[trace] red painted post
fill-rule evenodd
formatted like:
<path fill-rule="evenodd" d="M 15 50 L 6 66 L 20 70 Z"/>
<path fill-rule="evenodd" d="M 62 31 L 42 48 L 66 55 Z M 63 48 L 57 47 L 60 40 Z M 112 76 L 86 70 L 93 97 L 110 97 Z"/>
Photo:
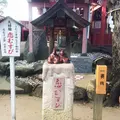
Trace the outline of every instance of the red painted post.
<path fill-rule="evenodd" d="M 105 41 L 104 37 L 105 38 L 106 24 L 106 8 L 107 0 L 103 0 L 102 8 L 100 9 L 102 9 L 101 12 L 101 36 L 100 45 L 103 46 L 104 44 L 104 39 Z"/>

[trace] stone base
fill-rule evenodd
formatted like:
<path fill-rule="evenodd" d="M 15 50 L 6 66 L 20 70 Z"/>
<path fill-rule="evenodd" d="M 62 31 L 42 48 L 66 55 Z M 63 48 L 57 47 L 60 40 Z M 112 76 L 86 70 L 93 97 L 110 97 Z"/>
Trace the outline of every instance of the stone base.
<path fill-rule="evenodd" d="M 92 73 L 92 66 L 93 60 L 88 56 L 74 55 L 71 56 L 71 61 L 73 64 L 75 68 L 75 72 L 78 73 Z"/>
<path fill-rule="evenodd" d="M 48 64 L 46 61 L 43 66 L 43 75 L 42 73 L 43 81 L 43 91 L 42 108 L 42 120 L 73 120 L 73 100 L 74 82 L 74 68 L 73 64 L 70 63 L 66 64 Z M 59 87 L 60 84 L 60 86 L 62 86 L 63 87 Z M 59 85 L 57 83 L 58 83 L 59 80 Z"/>
<path fill-rule="evenodd" d="M 67 111 L 65 111 L 61 110 L 63 111 L 49 110 L 43 110 L 43 112 L 42 116 L 43 116 L 42 120 L 73 120 L 72 111 L 73 110 Z"/>

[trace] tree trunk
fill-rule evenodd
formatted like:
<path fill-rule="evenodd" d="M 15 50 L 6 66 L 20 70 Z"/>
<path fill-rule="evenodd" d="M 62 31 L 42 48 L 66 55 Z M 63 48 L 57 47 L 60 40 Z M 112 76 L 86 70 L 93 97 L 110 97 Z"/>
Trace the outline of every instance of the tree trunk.
<path fill-rule="evenodd" d="M 113 106 L 119 103 L 120 89 L 120 10 L 118 10 L 113 12 L 112 13 L 113 19 L 115 27 L 113 32 L 112 39 L 112 55 L 113 61 L 112 70 L 112 74 L 111 78 L 112 82 L 111 83 L 110 96 L 105 103 L 105 105 L 109 106 Z M 108 0 L 108 8 L 109 10 L 113 9 L 120 8 L 120 0 Z"/>

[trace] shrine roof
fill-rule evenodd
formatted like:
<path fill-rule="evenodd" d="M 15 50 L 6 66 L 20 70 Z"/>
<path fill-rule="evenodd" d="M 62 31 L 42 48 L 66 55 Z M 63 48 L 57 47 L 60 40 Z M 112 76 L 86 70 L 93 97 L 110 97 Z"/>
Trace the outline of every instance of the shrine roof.
<path fill-rule="evenodd" d="M 59 0 L 26 0 L 29 2 L 47 2 L 45 3 L 53 2 L 57 2 Z M 66 0 L 67 3 L 85 3 L 85 0 Z M 90 0 L 88 0 L 88 1 L 89 1 Z"/>
<path fill-rule="evenodd" d="M 88 26 L 91 24 L 89 22 L 76 13 L 63 2 L 58 1 L 57 3 L 46 12 L 42 15 L 36 19 L 31 22 L 34 26 L 44 26 L 44 23 L 52 18 L 53 20 L 53 16 L 56 15 L 57 12 L 61 11 L 65 13 L 65 15 L 66 15 L 70 18 L 75 22 L 75 25 L 76 23 L 78 27 L 83 28 Z"/>
<path fill-rule="evenodd" d="M 49 0 L 26 0 L 29 2 L 49 2 Z"/>
<path fill-rule="evenodd" d="M 104 0 L 66 0 L 66 3 L 77 3 L 75 4 L 79 3 L 77 4 L 84 3 L 89 3 L 87 4 L 91 3 L 89 4 L 93 3 L 98 4 L 102 2 Z M 57 1 L 59 0 L 26 0 L 30 3 L 36 2 L 41 3 L 48 3 Z M 106 1 L 107 1 L 108 0 L 106 0 Z"/>

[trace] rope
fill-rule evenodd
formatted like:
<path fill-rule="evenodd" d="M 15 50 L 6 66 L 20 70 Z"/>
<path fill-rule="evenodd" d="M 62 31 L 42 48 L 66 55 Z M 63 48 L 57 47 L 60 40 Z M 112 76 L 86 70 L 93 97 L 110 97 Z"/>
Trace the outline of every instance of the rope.
<path fill-rule="evenodd" d="M 108 12 L 107 13 L 107 14 L 112 13 L 112 12 L 120 10 L 120 8 L 117 8 L 112 10 Z"/>

